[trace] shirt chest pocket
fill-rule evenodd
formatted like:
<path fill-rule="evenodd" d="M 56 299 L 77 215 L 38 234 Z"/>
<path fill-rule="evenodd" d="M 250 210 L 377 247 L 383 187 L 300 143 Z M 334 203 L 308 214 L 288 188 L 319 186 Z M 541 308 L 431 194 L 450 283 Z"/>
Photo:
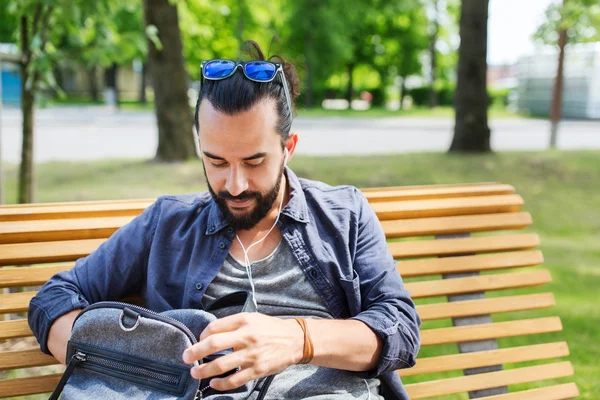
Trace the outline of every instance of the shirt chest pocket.
<path fill-rule="evenodd" d="M 360 279 L 357 273 L 353 269 L 353 275 L 352 279 L 340 278 L 340 282 L 341 286 L 345 293 L 348 304 L 350 315 L 352 318 L 362 311 L 362 304 L 360 288 Z"/>

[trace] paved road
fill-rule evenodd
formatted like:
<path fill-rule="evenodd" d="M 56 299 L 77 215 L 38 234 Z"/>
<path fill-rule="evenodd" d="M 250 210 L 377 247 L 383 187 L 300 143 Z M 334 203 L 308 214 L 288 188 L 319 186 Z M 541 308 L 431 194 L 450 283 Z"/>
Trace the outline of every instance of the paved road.
<path fill-rule="evenodd" d="M 80 160 L 129 157 L 134 158 L 149 158 L 154 155 L 157 144 L 157 130 L 153 113 L 147 112 L 117 112 L 105 107 L 38 109 L 36 116 L 35 158 L 37 162 L 56 160 Z M 452 137 L 453 119 L 403 118 L 334 118 L 298 118 L 292 128 L 301 135 L 297 154 L 324 155 L 347 155 L 378 154 L 424 151 L 444 151 L 449 147 Z M 541 150 L 546 148 L 549 141 L 549 122 L 542 120 L 514 119 L 491 120 L 492 146 L 494 150 Z M 567 121 L 562 124 L 558 144 L 560 149 L 600 149 L 600 121 Z M 18 162 L 20 158 L 21 134 L 21 115 L 18 109 L 5 109 L 2 118 L 2 153 L 4 162 Z"/>

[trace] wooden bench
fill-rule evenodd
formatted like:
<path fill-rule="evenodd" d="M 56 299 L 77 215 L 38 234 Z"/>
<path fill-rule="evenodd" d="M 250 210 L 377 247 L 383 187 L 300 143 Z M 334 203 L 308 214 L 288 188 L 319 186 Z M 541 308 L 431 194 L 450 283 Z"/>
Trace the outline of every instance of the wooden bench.
<path fill-rule="evenodd" d="M 549 272 L 536 266 L 543 263 L 542 253 L 536 249 L 540 238 L 534 233 L 513 232 L 528 227 L 532 222 L 531 214 L 521 211 L 524 202 L 512 186 L 496 183 L 463 185 L 438 185 L 367 189 L 363 190 L 377 214 L 388 238 L 390 251 L 399 262 L 397 268 L 404 278 L 424 323 L 422 331 L 422 349 L 415 368 L 399 371 L 412 400 L 458 394 L 498 399 L 557 400 L 577 397 L 579 393 L 575 383 L 553 383 L 544 385 L 541 381 L 572 376 L 574 372 L 570 361 L 554 360 L 569 355 L 566 342 L 546 343 L 543 336 L 536 336 L 534 344 L 516 347 L 498 348 L 498 339 L 560 331 L 562 327 L 559 317 L 531 318 L 530 311 L 556 305 L 553 293 L 513 293 L 518 289 L 540 286 L 552 281 Z M 92 252 L 117 229 L 127 223 L 153 201 L 153 199 L 0 206 L 0 267 L 0 287 L 5 288 L 0 297 L 0 314 L 26 313 L 30 298 L 36 293 L 28 287 L 41 285 L 55 273 L 72 267 L 75 260 Z M 12 349 L 10 345 L 32 335 L 24 315 L 0 322 L 0 374 L 0 398 L 50 392 L 57 383 L 61 372 L 41 374 L 35 367 L 57 364 L 55 359 L 40 352 L 31 338 L 25 340 L 29 347 Z M 512 386 L 531 382 L 535 388 L 503 394 Z M 24 287 L 26 291 L 7 293 L 11 289 Z M 512 293 L 502 296 L 500 291 L 510 289 Z"/>

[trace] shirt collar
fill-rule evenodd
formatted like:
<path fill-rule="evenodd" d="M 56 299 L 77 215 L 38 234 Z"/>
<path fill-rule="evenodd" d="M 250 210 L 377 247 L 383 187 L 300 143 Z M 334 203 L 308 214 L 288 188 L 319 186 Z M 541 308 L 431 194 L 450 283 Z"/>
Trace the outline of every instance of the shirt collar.
<path fill-rule="evenodd" d="M 288 203 L 280 213 L 293 219 L 298 222 L 305 223 L 309 223 L 308 213 L 308 209 L 305 196 L 298 178 L 292 170 L 286 166 L 284 172 L 286 175 L 290 191 L 290 197 Z M 225 217 L 216 202 L 212 198 L 207 207 L 210 207 L 209 211 L 208 222 L 206 230 L 206 235 L 212 235 L 218 232 L 230 224 L 229 220 Z"/>

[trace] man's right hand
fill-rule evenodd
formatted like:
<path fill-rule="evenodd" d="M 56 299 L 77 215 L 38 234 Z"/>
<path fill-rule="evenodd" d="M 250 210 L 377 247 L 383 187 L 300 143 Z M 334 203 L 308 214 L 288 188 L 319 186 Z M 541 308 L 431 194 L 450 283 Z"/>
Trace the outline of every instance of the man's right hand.
<path fill-rule="evenodd" d="M 47 344 L 48 348 L 52 354 L 60 363 L 65 364 L 68 340 L 70 339 L 73 323 L 78 314 L 83 310 L 77 309 L 63 315 L 54 321 L 49 331 Z"/>

